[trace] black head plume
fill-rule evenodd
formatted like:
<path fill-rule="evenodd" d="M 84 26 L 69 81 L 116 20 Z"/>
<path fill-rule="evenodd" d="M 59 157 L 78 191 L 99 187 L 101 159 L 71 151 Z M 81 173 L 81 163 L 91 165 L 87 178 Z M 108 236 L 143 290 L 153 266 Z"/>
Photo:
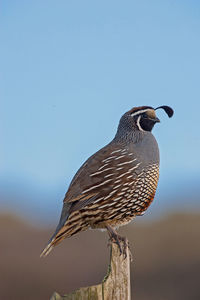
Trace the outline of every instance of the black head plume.
<path fill-rule="evenodd" d="M 169 118 L 171 118 L 173 116 L 174 112 L 172 108 L 168 106 L 163 105 L 165 106 L 160 106 L 155 109 L 156 110 L 161 108 L 165 111 Z"/>

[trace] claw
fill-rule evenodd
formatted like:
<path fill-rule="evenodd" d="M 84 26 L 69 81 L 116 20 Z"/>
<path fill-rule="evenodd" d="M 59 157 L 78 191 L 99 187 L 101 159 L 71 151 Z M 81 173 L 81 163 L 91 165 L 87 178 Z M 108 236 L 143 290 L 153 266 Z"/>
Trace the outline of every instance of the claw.
<path fill-rule="evenodd" d="M 124 259 L 128 258 L 127 257 L 127 253 L 126 249 L 128 248 L 128 250 L 130 255 L 130 259 L 132 262 L 132 255 L 130 249 L 129 243 L 127 238 L 125 237 L 120 236 L 111 226 L 107 226 L 108 233 L 110 238 L 109 239 L 108 245 L 111 245 L 111 243 L 115 243 L 118 246 L 120 254 L 121 255 L 123 254 Z"/>

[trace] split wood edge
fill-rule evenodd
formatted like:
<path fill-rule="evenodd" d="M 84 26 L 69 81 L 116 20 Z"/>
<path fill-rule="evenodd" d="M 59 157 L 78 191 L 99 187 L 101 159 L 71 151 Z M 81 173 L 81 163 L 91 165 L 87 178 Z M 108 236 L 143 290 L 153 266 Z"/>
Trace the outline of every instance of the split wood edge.
<path fill-rule="evenodd" d="M 61 297 L 56 291 L 49 300 L 131 300 L 130 275 L 130 253 L 128 247 L 126 247 L 126 258 L 124 259 L 123 255 L 120 255 L 118 247 L 116 244 L 112 243 L 111 245 L 110 262 L 107 274 L 101 283 L 97 285 L 86 287 L 81 288 L 69 294 L 62 296 Z"/>

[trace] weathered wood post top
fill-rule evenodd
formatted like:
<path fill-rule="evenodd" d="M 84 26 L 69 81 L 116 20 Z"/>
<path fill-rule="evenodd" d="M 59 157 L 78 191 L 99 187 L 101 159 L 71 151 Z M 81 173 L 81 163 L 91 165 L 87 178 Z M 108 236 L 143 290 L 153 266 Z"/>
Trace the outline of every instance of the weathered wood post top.
<path fill-rule="evenodd" d="M 108 269 L 108 273 L 100 284 L 94 286 L 84 287 L 77 290 L 67 295 L 61 296 L 56 292 L 53 294 L 50 300 L 131 300 L 130 275 L 130 252 L 127 246 L 126 249 L 126 259 L 120 254 L 118 246 L 112 242 L 111 246 L 110 263 Z"/>

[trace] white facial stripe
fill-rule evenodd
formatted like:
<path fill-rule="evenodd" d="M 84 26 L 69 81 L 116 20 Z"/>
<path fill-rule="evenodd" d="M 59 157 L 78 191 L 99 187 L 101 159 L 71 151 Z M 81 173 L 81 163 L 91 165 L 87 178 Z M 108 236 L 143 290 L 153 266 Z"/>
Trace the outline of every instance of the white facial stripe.
<path fill-rule="evenodd" d="M 137 111 L 136 112 L 131 114 L 132 117 L 137 115 L 140 114 L 141 114 L 148 111 L 152 111 L 154 109 L 149 109 L 151 108 Z"/>
<path fill-rule="evenodd" d="M 137 126 L 140 131 L 144 131 L 141 127 L 140 123 L 141 117 L 141 115 L 140 115 L 137 120 Z"/>

